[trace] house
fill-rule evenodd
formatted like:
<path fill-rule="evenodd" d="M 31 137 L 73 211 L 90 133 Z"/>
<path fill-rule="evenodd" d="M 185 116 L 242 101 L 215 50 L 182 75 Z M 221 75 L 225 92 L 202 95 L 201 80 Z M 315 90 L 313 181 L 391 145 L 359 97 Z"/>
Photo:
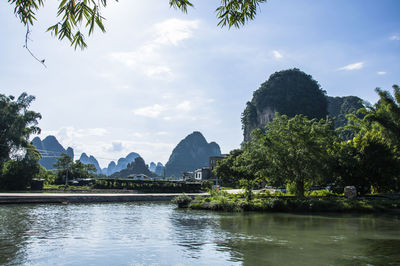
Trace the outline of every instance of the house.
<path fill-rule="evenodd" d="M 194 172 L 183 172 L 182 175 L 182 179 L 185 181 L 193 180 L 194 178 Z"/>
<path fill-rule="evenodd" d="M 213 156 L 209 157 L 209 166 L 207 167 L 203 167 L 196 170 L 195 170 L 194 174 L 194 178 L 196 181 L 205 180 L 211 180 L 216 182 L 217 183 L 218 182 L 216 177 L 213 175 L 212 170 L 216 167 L 217 163 L 217 161 L 221 160 L 228 156 L 227 154 L 222 154 L 224 155 L 217 156 Z"/>
<path fill-rule="evenodd" d="M 207 180 L 211 179 L 211 172 L 210 167 L 202 167 L 202 168 L 195 170 L 194 175 L 195 180 Z"/>

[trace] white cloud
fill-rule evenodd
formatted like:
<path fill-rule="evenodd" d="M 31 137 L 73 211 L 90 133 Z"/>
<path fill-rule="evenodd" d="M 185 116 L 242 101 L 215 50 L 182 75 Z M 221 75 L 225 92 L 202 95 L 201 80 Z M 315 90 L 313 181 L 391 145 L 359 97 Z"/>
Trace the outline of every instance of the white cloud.
<path fill-rule="evenodd" d="M 79 129 L 75 129 L 74 127 L 68 126 L 70 127 L 63 127 L 58 130 L 56 130 L 42 131 L 41 137 L 42 136 L 53 135 L 57 137 L 59 140 L 62 139 L 68 140 L 73 139 L 86 137 L 91 136 L 103 136 L 107 134 L 108 134 L 108 130 L 104 128 L 95 128 Z"/>
<path fill-rule="evenodd" d="M 157 104 L 154 104 L 154 105 L 141 108 L 134 110 L 134 114 L 136 115 L 143 116 L 147 117 L 154 118 L 158 117 L 161 113 L 167 109 L 167 108 L 168 107 Z"/>
<path fill-rule="evenodd" d="M 164 80 L 173 80 L 174 78 L 174 76 L 170 67 L 166 66 L 149 66 L 146 70 L 145 72 L 148 77 L 154 78 L 158 78 Z"/>
<path fill-rule="evenodd" d="M 199 25 L 199 20 L 182 20 L 174 18 L 162 22 L 155 25 L 156 36 L 155 42 L 161 44 L 171 44 L 177 46 L 181 42 L 192 37 L 193 35 L 193 30 L 197 29 Z"/>
<path fill-rule="evenodd" d="M 140 46 L 135 51 L 119 52 L 115 52 L 109 53 L 108 57 L 112 60 L 120 63 L 129 68 L 140 72 L 151 79 L 159 79 L 167 81 L 171 81 L 175 79 L 176 75 L 172 68 L 170 61 L 165 50 L 171 45 L 178 46 L 183 41 L 192 37 L 193 35 L 193 31 L 198 28 L 199 21 L 195 20 L 182 20 L 174 18 L 166 20 L 153 26 L 154 37 Z"/>
<path fill-rule="evenodd" d="M 275 50 L 272 51 L 274 57 L 277 59 L 281 59 L 283 57 L 281 53 L 279 51 Z"/>
<path fill-rule="evenodd" d="M 364 62 L 359 62 L 351 64 L 350 64 L 342 67 L 337 70 L 342 70 L 349 71 L 362 69 L 364 65 Z"/>
<path fill-rule="evenodd" d="M 149 106 L 142 107 L 132 110 L 135 115 L 153 118 L 159 118 L 165 121 L 169 121 L 184 120 L 189 121 L 196 120 L 209 119 L 206 114 L 208 114 L 209 109 L 209 105 L 213 103 L 214 99 L 211 98 L 195 97 L 188 99 L 179 99 L 179 96 L 174 96 L 174 97 L 164 100 L 163 104 L 156 104 Z"/>
<path fill-rule="evenodd" d="M 387 73 L 383 71 L 380 71 L 376 73 L 379 75 L 385 75 Z"/>
<path fill-rule="evenodd" d="M 193 104 L 190 101 L 186 100 L 176 106 L 177 111 L 178 110 L 185 111 L 190 111 L 192 108 L 191 104 Z"/>
<path fill-rule="evenodd" d="M 393 41 L 399 41 L 400 39 L 400 35 L 399 34 L 396 34 L 392 35 L 389 39 Z"/>

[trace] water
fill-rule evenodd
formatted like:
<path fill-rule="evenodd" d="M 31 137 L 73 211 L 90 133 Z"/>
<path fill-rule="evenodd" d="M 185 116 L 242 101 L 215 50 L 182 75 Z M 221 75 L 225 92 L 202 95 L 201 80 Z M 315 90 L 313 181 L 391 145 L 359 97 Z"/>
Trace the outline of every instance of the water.
<path fill-rule="evenodd" d="M 117 203 L 112 204 L 28 205 L 0 206 L 0 264 L 11 265 L 394 265 L 400 265 L 400 216 L 346 215 L 312 215 L 243 213 L 226 213 L 179 210 L 173 205 L 165 203 Z"/>

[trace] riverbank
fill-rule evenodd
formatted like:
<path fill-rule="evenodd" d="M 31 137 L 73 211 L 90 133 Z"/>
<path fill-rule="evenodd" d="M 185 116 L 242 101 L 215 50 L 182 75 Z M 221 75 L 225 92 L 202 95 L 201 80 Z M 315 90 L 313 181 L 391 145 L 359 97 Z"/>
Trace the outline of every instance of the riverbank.
<path fill-rule="evenodd" d="M 194 209 L 235 212 L 248 211 L 268 212 L 309 213 L 317 212 L 364 213 L 369 213 L 392 212 L 400 213 L 400 198 L 396 197 L 392 198 L 388 197 L 376 196 L 360 197 L 356 199 L 348 199 L 344 197 L 309 197 L 303 198 L 289 197 L 257 196 L 249 201 L 239 195 L 234 195 L 226 193 L 213 193 L 213 195 L 204 197 L 198 197 L 191 201 L 188 207 Z"/>
<path fill-rule="evenodd" d="M 120 202 L 143 201 L 171 201 L 175 197 L 182 194 L 180 193 L 150 193 L 146 194 L 128 193 L 0 193 L 0 204 L 14 204 L 37 203 L 81 203 L 104 202 Z M 208 194 L 205 193 L 188 193 L 189 197 L 195 197 L 199 198 Z"/>

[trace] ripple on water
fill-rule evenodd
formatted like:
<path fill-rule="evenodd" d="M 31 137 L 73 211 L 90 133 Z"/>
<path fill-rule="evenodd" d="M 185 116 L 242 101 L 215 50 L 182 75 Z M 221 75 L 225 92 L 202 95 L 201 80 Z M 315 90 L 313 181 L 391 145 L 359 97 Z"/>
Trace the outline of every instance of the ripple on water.
<path fill-rule="evenodd" d="M 0 264 L 55 265 L 238 265 L 308 265 L 312 264 L 327 265 L 357 264 L 390 265 L 400 264 L 400 251 L 399 217 L 354 215 L 350 216 L 293 215 L 287 214 L 233 213 L 181 210 L 168 203 L 140 203 L 126 203 L 0 206 Z"/>

